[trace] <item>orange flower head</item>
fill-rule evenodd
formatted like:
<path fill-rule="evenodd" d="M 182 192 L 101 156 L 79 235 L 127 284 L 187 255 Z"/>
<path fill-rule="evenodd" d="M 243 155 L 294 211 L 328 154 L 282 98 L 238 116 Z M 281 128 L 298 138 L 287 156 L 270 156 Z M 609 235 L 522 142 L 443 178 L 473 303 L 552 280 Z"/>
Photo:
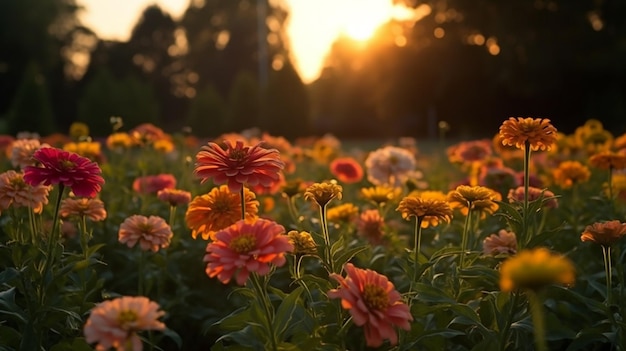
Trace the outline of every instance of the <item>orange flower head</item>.
<path fill-rule="evenodd" d="M 528 199 L 530 202 L 535 201 L 542 199 L 544 207 L 549 208 L 558 208 L 558 202 L 553 192 L 549 190 L 545 189 L 540 189 L 535 187 L 529 186 L 528 191 Z M 520 203 L 524 201 L 524 186 L 520 186 L 514 189 L 510 189 L 507 198 L 510 204 L 516 202 Z"/>
<path fill-rule="evenodd" d="M 194 239 L 200 234 L 204 240 L 210 239 L 213 240 L 216 232 L 224 229 L 241 219 L 241 201 L 240 194 L 231 192 L 226 184 L 212 189 L 208 194 L 195 197 L 189 205 L 186 214 L 185 218 L 187 225 L 192 231 L 192 236 Z M 247 219 L 254 219 L 257 217 L 259 204 L 254 193 L 245 188 L 244 189 L 245 215 Z"/>
<path fill-rule="evenodd" d="M 44 205 L 48 203 L 48 195 L 51 187 L 41 184 L 32 186 L 26 183 L 23 178 L 24 174 L 11 170 L 0 174 L 0 211 L 7 210 L 10 206 L 21 207 L 31 207 L 35 213 L 41 213 Z"/>
<path fill-rule="evenodd" d="M 496 234 L 492 234 L 483 240 L 483 253 L 486 255 L 511 254 L 515 254 L 517 251 L 517 242 L 516 233 L 502 229 Z"/>
<path fill-rule="evenodd" d="M 476 210 L 481 214 L 481 218 L 485 218 L 487 214 L 492 214 L 499 209 L 499 205 L 494 201 L 501 201 L 502 198 L 500 194 L 488 188 L 480 186 L 474 186 L 460 185 L 454 190 L 448 193 L 448 200 L 452 209 L 459 208 L 462 214 L 466 216 L 471 208 L 472 211 Z"/>
<path fill-rule="evenodd" d="M 424 197 L 408 196 L 401 200 L 396 210 L 399 211 L 404 219 L 408 220 L 412 217 L 416 217 L 416 219 L 421 220 L 421 227 L 426 228 L 439 225 L 442 222 L 450 222 L 453 214 L 452 209 L 447 201 Z"/>
<path fill-rule="evenodd" d="M 271 220 L 261 219 L 254 220 L 241 220 L 215 234 L 215 241 L 207 245 L 206 252 L 203 261 L 207 262 L 206 273 L 210 278 L 217 277 L 223 284 L 228 284 L 234 275 L 237 284 L 244 285 L 252 272 L 262 276 L 270 273 L 271 265 L 280 266 L 286 263 L 285 252 L 294 252 L 294 246 L 290 243 L 289 238 L 285 233 L 284 227 Z"/>
<path fill-rule="evenodd" d="M 586 242 L 590 241 L 608 247 L 620 240 L 620 239 L 626 235 L 626 223 L 622 223 L 616 219 L 611 221 L 603 222 L 597 222 L 591 225 L 587 226 L 581 236 L 581 241 Z"/>
<path fill-rule="evenodd" d="M 140 215 L 134 215 L 127 218 L 121 225 L 118 234 L 118 239 L 120 243 L 125 244 L 132 249 L 138 242 L 143 251 L 151 250 L 156 253 L 160 248 L 168 248 L 173 234 L 171 228 L 163 218 L 156 216 L 147 217 Z"/>
<path fill-rule="evenodd" d="M 373 209 L 371 210 L 364 210 L 359 217 L 356 222 L 357 228 L 357 234 L 362 237 L 366 238 L 370 244 L 375 245 L 381 245 L 384 240 L 384 228 L 385 222 L 378 209 Z"/>
<path fill-rule="evenodd" d="M 410 327 L 410 323 L 413 319 L 408 306 L 403 302 L 400 294 L 387 277 L 369 269 L 360 269 L 355 267 L 350 262 L 343 267 L 347 274 L 345 278 L 340 275 L 332 273 L 330 277 L 339 282 L 339 287 L 328 292 L 328 298 L 340 298 L 342 307 L 350 312 L 356 326 L 363 326 L 367 347 L 378 347 L 382 345 L 384 339 L 388 339 L 392 345 L 396 345 L 398 341 L 397 332 L 393 329 L 396 326 L 408 331 Z"/>
<path fill-rule="evenodd" d="M 91 311 L 83 330 L 86 342 L 90 344 L 97 343 L 96 351 L 105 351 L 113 348 L 117 351 L 131 350 L 136 351 L 143 351 L 143 344 L 137 332 L 151 330 L 161 331 L 166 328 L 165 324 L 157 320 L 165 315 L 158 304 L 142 296 L 124 296 L 110 300 L 104 301 L 96 305 Z"/>
<path fill-rule="evenodd" d="M 557 129 L 551 124 L 549 119 L 513 117 L 511 117 L 500 126 L 500 134 L 502 138 L 502 145 L 508 145 L 523 149 L 527 143 L 533 151 L 542 150 L 550 150 L 552 146 L 556 141 L 557 135 Z"/>
<path fill-rule="evenodd" d="M 33 158 L 39 162 L 41 166 L 26 166 L 24 170 L 24 180 L 29 184 L 34 186 L 40 184 L 49 185 L 62 184 L 70 188 L 75 195 L 81 197 L 94 197 L 101 191 L 101 187 L 105 182 L 101 175 L 101 170 L 97 163 L 93 162 L 88 159 L 77 154 L 54 148 L 48 147 L 44 147 L 39 149 L 33 154 Z"/>
<path fill-rule="evenodd" d="M 500 287 L 502 291 L 507 292 L 513 291 L 517 289 L 527 289 L 536 291 L 546 286 L 557 283 L 569 286 L 573 284 L 575 280 L 575 271 L 573 263 L 565 257 L 559 254 L 552 253 L 546 248 L 541 247 L 535 249 L 525 250 L 508 259 L 501 265 L 500 272 Z"/>
<path fill-rule="evenodd" d="M 305 190 L 304 197 L 306 200 L 310 200 L 315 202 L 322 208 L 326 206 L 329 202 L 335 198 L 339 200 L 342 198 L 342 193 L 343 189 L 336 181 L 332 180 L 319 183 L 315 183 L 311 185 Z"/>
<path fill-rule="evenodd" d="M 96 161 L 102 158 L 101 147 L 101 143 L 94 141 L 80 141 L 78 142 L 72 142 L 68 143 L 63 146 L 63 150 L 77 154 L 87 158 L 93 161 Z"/>
<path fill-rule="evenodd" d="M 290 243 L 294 246 L 293 255 L 313 255 L 317 254 L 317 246 L 315 242 L 310 233 L 304 231 L 300 231 L 292 230 L 287 233 Z"/>
<path fill-rule="evenodd" d="M 157 191 L 157 198 L 161 201 L 168 203 L 173 207 L 178 206 L 184 205 L 188 204 L 191 200 L 191 193 L 187 191 L 178 189 L 170 188 L 165 188 Z"/>
<path fill-rule="evenodd" d="M 117 133 L 113 133 L 108 136 L 106 140 L 106 145 L 109 150 L 113 150 L 117 152 L 122 152 L 127 149 L 131 148 L 133 145 L 133 140 L 131 136 L 127 133 L 123 132 L 119 132 Z"/>
<path fill-rule="evenodd" d="M 593 166 L 600 169 L 611 170 L 620 170 L 626 168 L 626 154 L 611 152 L 613 151 L 602 151 L 598 153 L 591 156 L 588 162 Z"/>
<path fill-rule="evenodd" d="M 356 183 L 362 180 L 364 174 L 363 169 L 359 163 L 354 159 L 350 157 L 341 157 L 333 160 L 330 164 L 330 170 L 333 175 L 340 181 L 344 183 L 349 184 Z"/>
<path fill-rule="evenodd" d="M 238 141 L 234 144 L 229 141 L 224 141 L 225 148 L 220 147 L 217 143 L 210 142 L 201 148 L 196 157 L 195 175 L 200 178 L 202 183 L 211 178 L 217 184 L 227 184 L 230 190 L 238 193 L 244 185 L 254 186 L 259 184 L 265 187 L 270 187 L 274 182 L 279 180 L 279 173 L 284 167 L 284 163 L 280 158 L 279 152 L 274 149 L 264 149 L 261 143 L 251 146 L 244 146 L 243 141 Z"/>
<path fill-rule="evenodd" d="M 613 147 L 615 150 L 619 150 L 626 149 L 626 133 L 623 134 L 615 138 L 613 142 Z"/>
<path fill-rule="evenodd" d="M 158 140 L 166 139 L 170 137 L 160 128 L 150 123 L 145 123 L 137 126 L 128 132 L 131 137 L 134 145 L 141 146 L 151 144 Z"/>
<path fill-rule="evenodd" d="M 62 201 L 59 213 L 62 218 L 75 217 L 84 217 L 94 222 L 101 221 L 107 218 L 107 213 L 104 207 L 104 203 L 100 199 L 80 198 L 67 198 Z"/>
<path fill-rule="evenodd" d="M 578 161 L 562 161 L 559 165 L 552 173 L 555 183 L 559 186 L 564 189 L 570 188 L 576 184 L 582 183 L 587 181 L 590 179 L 591 173 L 588 167 L 582 164 Z"/>

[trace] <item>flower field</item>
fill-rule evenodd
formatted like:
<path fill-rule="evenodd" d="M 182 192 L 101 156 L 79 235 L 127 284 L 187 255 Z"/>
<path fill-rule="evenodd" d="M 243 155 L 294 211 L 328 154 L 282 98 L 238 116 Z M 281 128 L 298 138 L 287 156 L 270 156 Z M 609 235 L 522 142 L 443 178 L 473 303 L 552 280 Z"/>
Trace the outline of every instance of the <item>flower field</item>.
<path fill-rule="evenodd" d="M 0 350 L 330 350 L 622 350 L 626 340 L 623 310 L 626 304 L 625 276 L 626 196 L 626 134 L 616 135 L 594 119 L 565 135 L 547 119 L 511 118 L 493 127 L 493 139 L 421 143 L 409 137 L 366 146 L 326 136 L 293 141 L 252 130 L 202 140 L 186 134 L 168 134 L 151 123 L 116 131 L 103 140 L 93 140 L 86 125 L 74 124 L 67 135 L 41 136 L 30 134 L 0 137 Z"/>

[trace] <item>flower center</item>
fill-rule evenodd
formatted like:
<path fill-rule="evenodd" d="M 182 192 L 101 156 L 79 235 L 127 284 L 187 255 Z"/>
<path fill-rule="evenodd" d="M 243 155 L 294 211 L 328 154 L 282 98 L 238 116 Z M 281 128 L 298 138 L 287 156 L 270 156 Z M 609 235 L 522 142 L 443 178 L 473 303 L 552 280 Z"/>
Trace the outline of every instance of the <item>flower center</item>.
<path fill-rule="evenodd" d="M 138 317 L 135 311 L 129 310 L 125 310 L 120 312 L 117 319 L 118 324 L 124 328 L 128 326 L 128 324 L 130 324 L 136 321 L 137 321 Z"/>
<path fill-rule="evenodd" d="M 246 151 L 242 149 L 234 149 L 230 151 L 229 155 L 230 159 L 235 161 L 239 161 L 243 160 L 246 154 Z"/>
<path fill-rule="evenodd" d="M 365 303 L 370 309 L 378 310 L 382 310 L 387 307 L 389 302 L 388 295 L 384 289 L 384 288 L 378 285 L 368 284 L 364 286 L 362 295 Z"/>
<path fill-rule="evenodd" d="M 75 163 L 71 161 L 67 160 L 61 160 L 60 163 L 60 165 L 63 170 L 67 170 L 72 169 L 75 167 Z"/>
<path fill-rule="evenodd" d="M 228 247 L 239 254 L 244 254 L 249 252 L 256 247 L 256 237 L 251 234 L 242 234 L 232 239 Z"/>
<path fill-rule="evenodd" d="M 11 178 L 9 181 L 12 186 L 18 189 L 22 189 L 26 187 L 26 184 L 22 177 L 14 177 L 16 178 Z"/>

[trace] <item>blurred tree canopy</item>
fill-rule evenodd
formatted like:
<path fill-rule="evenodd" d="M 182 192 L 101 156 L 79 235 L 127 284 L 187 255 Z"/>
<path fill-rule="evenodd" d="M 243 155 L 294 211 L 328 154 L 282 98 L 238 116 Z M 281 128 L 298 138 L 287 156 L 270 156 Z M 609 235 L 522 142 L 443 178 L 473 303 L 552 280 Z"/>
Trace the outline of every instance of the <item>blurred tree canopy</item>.
<path fill-rule="evenodd" d="M 626 2 L 618 0 L 505 0 L 394 0 L 414 9 L 415 19 L 387 22 L 367 43 L 339 37 L 328 55 L 322 75 L 314 83 L 304 86 L 291 61 L 290 44 L 285 29 L 289 11 L 271 0 L 192 0 L 181 19 L 175 19 L 154 4 L 144 10 L 126 42 L 104 41 L 78 22 L 76 0 L 2 0 L 0 10 L 0 133 L 13 133 L 26 127 L 43 134 L 66 130 L 73 121 L 84 121 L 103 136 L 110 131 L 109 116 L 122 116 L 126 129 L 143 122 L 152 122 L 172 132 L 189 126 L 196 135 L 209 136 L 256 127 L 273 134 L 294 137 L 331 132 L 341 137 L 436 136 L 438 120 L 450 123 L 452 136 L 489 136 L 483 125 L 496 125 L 509 116 L 549 117 L 563 132 L 570 132 L 589 118 L 597 118 L 616 133 L 626 132 Z"/>

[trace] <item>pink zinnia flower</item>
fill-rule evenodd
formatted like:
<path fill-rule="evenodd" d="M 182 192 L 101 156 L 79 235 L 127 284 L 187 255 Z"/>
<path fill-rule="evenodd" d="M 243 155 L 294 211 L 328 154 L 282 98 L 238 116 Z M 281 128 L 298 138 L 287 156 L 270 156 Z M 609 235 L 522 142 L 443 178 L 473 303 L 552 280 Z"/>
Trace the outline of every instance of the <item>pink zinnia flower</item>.
<path fill-rule="evenodd" d="M 170 204 L 170 206 L 175 206 L 184 205 L 188 204 L 191 200 L 191 193 L 187 191 L 178 189 L 168 188 L 157 191 L 157 196 L 160 201 L 166 202 Z"/>
<path fill-rule="evenodd" d="M 558 202 L 553 192 L 549 190 L 545 189 L 540 189 L 529 185 L 528 192 L 528 198 L 529 202 L 536 201 L 541 198 L 544 201 L 542 205 L 547 208 L 558 208 Z M 510 189 L 507 198 L 510 203 L 520 202 L 524 202 L 524 189 L 523 185 L 513 189 Z"/>
<path fill-rule="evenodd" d="M 244 146 L 243 141 L 238 141 L 233 145 L 230 141 L 224 140 L 225 149 L 215 143 L 210 142 L 199 151 L 196 156 L 196 166 L 194 172 L 197 177 L 201 178 L 202 184 L 210 178 L 217 184 L 228 184 L 229 189 L 233 192 L 239 192 L 244 185 L 254 186 L 259 184 L 265 187 L 271 186 L 275 181 L 279 180 L 279 173 L 284 167 L 284 163 L 280 158 L 279 152 L 275 149 L 263 149 L 261 143 L 251 146 Z"/>
<path fill-rule="evenodd" d="M 397 326 L 406 330 L 410 330 L 410 323 L 413 319 L 408 306 L 402 301 L 401 296 L 387 277 L 369 269 L 359 269 L 348 263 L 343 267 L 347 273 L 346 278 L 334 273 L 329 275 L 340 284 L 339 288 L 330 290 L 327 295 L 331 298 L 341 298 L 342 307 L 349 310 L 355 324 L 364 328 L 366 343 L 368 347 L 378 347 L 382 345 L 384 339 L 388 339 L 392 345 L 396 345 L 398 341 L 398 336 L 393 326 Z"/>
<path fill-rule="evenodd" d="M 375 245 L 379 245 L 383 243 L 384 231 L 384 218 L 380 214 L 379 209 L 373 209 L 369 210 L 365 210 L 360 216 L 357 220 L 357 233 L 368 240 L 370 244 Z"/>
<path fill-rule="evenodd" d="M 132 186 L 134 191 L 141 194 L 155 194 L 159 191 L 165 189 L 171 189 L 175 188 L 177 182 L 175 177 L 171 174 L 161 174 L 157 175 L 151 175 L 147 176 L 139 177 L 135 179 Z"/>
<path fill-rule="evenodd" d="M 486 255 L 509 254 L 515 254 L 517 251 L 517 242 L 516 233 L 502 229 L 496 234 L 493 234 L 484 239 L 483 244 L 483 253 Z"/>
<path fill-rule="evenodd" d="M 362 167 L 357 161 L 350 157 L 335 158 L 330 164 L 330 170 L 333 175 L 340 181 L 347 184 L 356 183 L 362 180 L 364 172 Z"/>
<path fill-rule="evenodd" d="M 292 252 L 294 248 L 285 232 L 284 227 L 271 220 L 259 219 L 252 221 L 241 220 L 230 226 L 216 233 L 214 242 L 208 244 L 206 249 L 207 253 L 204 257 L 204 262 L 208 262 L 206 273 L 210 278 L 217 277 L 224 284 L 229 283 L 234 274 L 238 285 L 245 285 L 250 273 L 255 272 L 259 275 L 266 275 L 270 270 L 270 264 L 281 267 L 286 261 L 284 252 Z"/>
<path fill-rule="evenodd" d="M 38 150 L 33 154 L 33 158 L 39 162 L 42 166 L 26 166 L 24 172 L 24 181 L 33 186 L 41 184 L 48 185 L 52 185 L 61 184 L 70 188 L 75 195 L 79 197 L 95 197 L 100 190 L 104 180 L 101 175 L 101 170 L 97 163 L 93 162 L 86 158 L 73 153 L 50 147 L 45 147 Z"/>
<path fill-rule="evenodd" d="M 125 244 L 132 249 L 138 242 L 143 251 L 151 250 L 156 253 L 160 248 L 165 248 L 169 246 L 173 234 L 171 228 L 163 218 L 156 216 L 147 217 L 140 215 L 134 215 L 127 218 L 121 225 L 118 234 L 118 239 L 120 243 Z"/>
<path fill-rule="evenodd" d="M 92 309 L 83 330 L 85 338 L 87 343 L 97 343 L 96 351 L 106 351 L 113 347 L 117 351 L 131 350 L 136 351 L 143 351 L 143 345 L 137 333 L 146 330 L 156 330 L 160 331 L 166 328 L 165 324 L 158 320 L 164 313 L 158 304 L 142 296 L 135 297 L 129 296 L 124 296 L 102 302 Z"/>

